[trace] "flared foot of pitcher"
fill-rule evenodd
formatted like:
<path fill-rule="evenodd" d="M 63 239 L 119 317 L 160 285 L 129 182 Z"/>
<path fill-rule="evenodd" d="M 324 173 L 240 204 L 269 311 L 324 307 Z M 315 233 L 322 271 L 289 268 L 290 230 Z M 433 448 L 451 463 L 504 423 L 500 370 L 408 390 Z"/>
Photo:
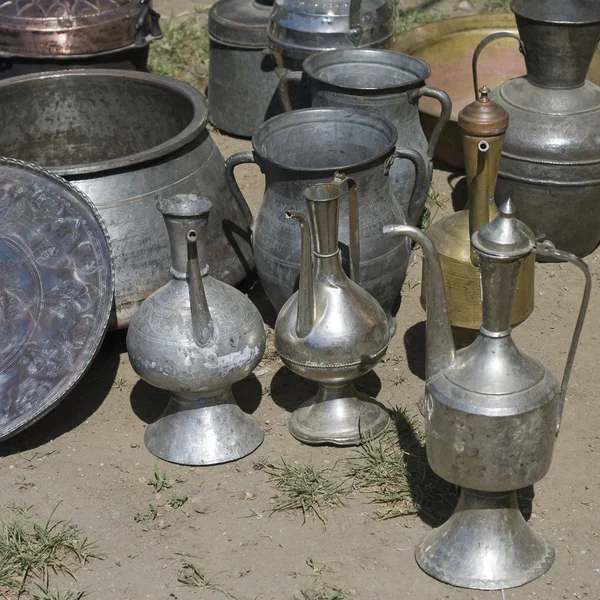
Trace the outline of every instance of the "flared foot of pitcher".
<path fill-rule="evenodd" d="M 500 493 L 486 493 L 463 489 L 455 512 L 445 524 L 431 532 L 416 550 L 416 559 L 421 569 L 434 578 L 457 587 L 485 590 L 497 590 L 521 586 L 542 576 L 551 566 L 554 560 L 554 551 L 539 534 L 527 524 L 518 507 L 516 492 Z"/>
<path fill-rule="evenodd" d="M 330 388 L 320 385 L 318 393 L 295 411 L 290 419 L 289 428 L 292 435 L 301 442 L 309 445 L 328 444 L 343 446 L 358 445 L 363 441 L 375 438 L 383 432 L 390 420 L 389 413 L 369 396 L 356 391 L 352 385 L 339 388 Z"/>
<path fill-rule="evenodd" d="M 173 395 L 164 412 L 159 419 L 147 427 L 144 438 L 147 449 L 155 456 L 166 461 L 179 464 L 198 466 L 219 464 L 237 460 L 253 452 L 264 440 L 264 431 L 253 419 L 241 410 L 235 401 L 231 390 L 221 396 L 188 400 Z"/>

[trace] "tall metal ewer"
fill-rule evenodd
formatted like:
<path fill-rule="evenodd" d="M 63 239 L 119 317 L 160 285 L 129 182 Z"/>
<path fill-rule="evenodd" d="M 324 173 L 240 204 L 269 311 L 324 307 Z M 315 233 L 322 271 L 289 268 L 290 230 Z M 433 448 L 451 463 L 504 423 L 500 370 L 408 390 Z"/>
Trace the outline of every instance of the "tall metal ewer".
<path fill-rule="evenodd" d="M 379 435 L 390 421 L 387 411 L 368 396 L 355 390 L 351 382 L 371 370 L 385 354 L 391 336 L 386 315 L 379 303 L 354 281 L 347 277 L 342 267 L 338 245 L 338 213 L 342 178 L 338 176 L 333 183 L 315 184 L 304 191 L 309 219 L 299 211 L 287 211 L 287 218 L 299 220 L 302 238 L 302 258 L 298 291 L 282 307 L 275 325 L 275 348 L 288 368 L 295 373 L 320 384 L 318 392 L 293 413 L 289 425 L 292 436 L 308 444 L 354 445 Z M 358 210 L 355 183 L 349 180 L 352 277 L 357 277 L 359 261 Z"/>
<path fill-rule="evenodd" d="M 500 207 L 500 215 L 476 232 L 471 240 L 481 269 L 483 320 L 479 335 L 470 346 L 456 352 L 452 336 L 439 257 L 429 237 L 420 230 L 405 225 L 384 227 L 387 236 L 405 235 L 421 245 L 429 270 L 425 409 L 427 456 L 434 473 L 463 489 L 455 512 L 445 524 L 431 532 L 416 550 L 416 559 L 421 568 L 432 577 L 459 587 L 493 590 L 520 586 L 542 575 L 554 562 L 554 550 L 525 521 L 518 507 L 516 491 L 540 481 L 548 472 L 564 405 L 566 390 L 590 295 L 591 278 L 586 264 L 572 254 L 555 250 L 551 243 L 536 244 L 531 230 L 515 218 L 511 200 Z M 544 364 L 518 349 L 511 336 L 510 320 L 519 269 L 533 252 L 558 260 L 570 261 L 582 270 L 586 279 L 585 290 L 561 385 Z"/>
<path fill-rule="evenodd" d="M 265 335 L 263 321 L 256 307 L 243 293 L 209 275 L 205 257 L 206 229 L 211 203 L 207 198 L 188 194 L 159 200 L 158 209 L 163 214 L 169 236 L 172 260 L 171 281 L 147 298 L 132 319 L 127 336 L 127 348 L 132 366 L 138 375 L 153 386 L 171 391 L 172 396 L 163 414 L 147 427 L 144 438 L 148 450 L 161 459 L 180 464 L 195 465 L 217 464 L 238 459 L 254 451 L 263 442 L 264 434 L 260 426 L 239 408 L 232 393 L 231 386 L 249 375 L 261 360 L 265 347 Z"/>

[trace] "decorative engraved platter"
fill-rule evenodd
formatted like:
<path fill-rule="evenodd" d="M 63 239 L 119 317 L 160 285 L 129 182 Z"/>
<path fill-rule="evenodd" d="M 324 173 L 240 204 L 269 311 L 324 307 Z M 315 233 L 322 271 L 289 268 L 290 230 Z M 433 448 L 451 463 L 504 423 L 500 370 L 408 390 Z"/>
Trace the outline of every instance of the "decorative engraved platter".
<path fill-rule="evenodd" d="M 32 424 L 59 403 L 77 383 L 92 361 L 104 337 L 113 300 L 113 287 L 109 243 L 103 223 L 93 204 L 79 191 L 62 179 L 32 165 L 9 159 L 0 159 L 0 440 L 7 438 Z"/>

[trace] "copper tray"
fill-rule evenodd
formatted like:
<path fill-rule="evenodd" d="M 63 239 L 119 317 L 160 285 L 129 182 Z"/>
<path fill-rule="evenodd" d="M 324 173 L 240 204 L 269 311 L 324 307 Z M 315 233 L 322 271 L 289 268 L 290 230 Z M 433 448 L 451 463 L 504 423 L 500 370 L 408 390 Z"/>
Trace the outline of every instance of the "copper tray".
<path fill-rule="evenodd" d="M 6 439 L 30 425 L 54 407 L 76 384 L 92 361 L 104 337 L 113 301 L 113 287 L 109 242 L 100 217 L 91 201 L 83 194 L 64 180 L 41 169 L 15 160 L 0 158 L 0 340 L 0 440 Z"/>
<path fill-rule="evenodd" d="M 518 33 L 514 14 L 478 15 L 446 19 L 417 27 L 396 38 L 392 50 L 413 55 L 425 61 L 430 65 L 432 72 L 427 84 L 439 88 L 449 93 L 453 103 L 452 117 L 441 137 L 436 149 L 436 157 L 453 167 L 464 169 L 461 140 L 457 122 L 459 110 L 474 100 L 471 65 L 473 52 L 478 43 L 489 34 L 501 31 Z M 524 60 L 518 49 L 517 41 L 509 39 L 501 39 L 486 48 L 479 60 L 479 82 L 493 88 L 511 78 L 523 76 L 526 72 Z M 424 97 L 420 99 L 419 105 L 422 124 L 427 136 L 432 132 L 440 113 L 439 104 L 433 99 Z M 588 75 L 590 81 L 600 85 L 600 51 L 597 51 Z"/>

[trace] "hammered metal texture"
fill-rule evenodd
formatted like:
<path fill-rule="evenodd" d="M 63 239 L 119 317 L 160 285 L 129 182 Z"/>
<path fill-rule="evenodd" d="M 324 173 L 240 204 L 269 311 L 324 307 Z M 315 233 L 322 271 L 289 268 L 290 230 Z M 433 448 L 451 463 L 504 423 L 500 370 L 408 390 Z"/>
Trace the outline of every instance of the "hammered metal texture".
<path fill-rule="evenodd" d="M 96 210 L 86 197 L 65 181 L 32 165 L 0 158 L 0 338 L 0 440 L 8 438 L 33 423 L 59 403 L 79 380 L 95 356 L 106 330 L 113 299 L 110 247 L 103 224 Z"/>
<path fill-rule="evenodd" d="M 2 0 L 0 3 L 0 16 L 12 16 L 28 18 L 36 18 L 61 19 L 85 15 L 94 15 L 110 11 L 121 6 L 131 3 L 131 0 L 18 0 L 15 2 L 12 0 Z"/>

